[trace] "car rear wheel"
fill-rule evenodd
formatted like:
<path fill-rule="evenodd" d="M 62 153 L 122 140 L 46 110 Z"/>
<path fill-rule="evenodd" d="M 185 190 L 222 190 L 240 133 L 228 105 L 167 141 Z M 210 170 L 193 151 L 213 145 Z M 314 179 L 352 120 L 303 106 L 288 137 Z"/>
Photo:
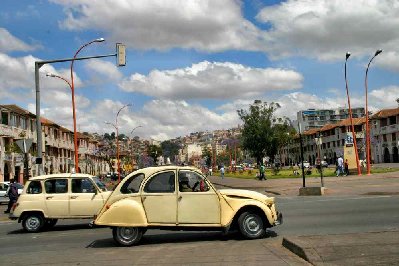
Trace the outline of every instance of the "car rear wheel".
<path fill-rule="evenodd" d="M 22 225 L 25 231 L 30 232 L 39 232 L 42 228 L 44 225 L 44 218 L 42 214 L 34 213 L 28 213 L 30 214 L 26 214 L 24 218 L 23 217 Z"/>
<path fill-rule="evenodd" d="M 142 228 L 134 227 L 114 227 L 113 230 L 113 237 L 116 242 L 120 245 L 125 246 L 131 246 L 137 243 L 141 240 L 143 233 L 144 232 Z"/>
<path fill-rule="evenodd" d="M 245 237 L 249 239 L 255 239 L 260 238 L 264 236 L 266 231 L 264 227 L 264 224 L 261 216 L 254 212 L 244 212 L 238 217 L 238 222 L 241 234 Z"/>

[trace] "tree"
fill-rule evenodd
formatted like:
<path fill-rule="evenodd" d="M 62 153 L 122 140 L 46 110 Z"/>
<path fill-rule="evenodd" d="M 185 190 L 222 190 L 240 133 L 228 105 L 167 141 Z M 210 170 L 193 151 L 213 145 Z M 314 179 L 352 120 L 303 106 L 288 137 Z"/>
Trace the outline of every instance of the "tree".
<path fill-rule="evenodd" d="M 148 149 L 149 151 L 149 155 L 153 160 L 156 163 L 157 162 L 157 158 L 162 155 L 162 150 L 160 146 L 154 145 L 150 145 Z"/>
<path fill-rule="evenodd" d="M 178 155 L 178 152 L 180 148 L 180 145 L 177 143 L 173 142 L 169 140 L 165 141 L 164 140 L 161 144 L 162 152 L 164 156 L 168 157 L 172 160 L 174 160 L 175 156 Z"/>
<path fill-rule="evenodd" d="M 211 167 L 212 161 L 212 153 L 209 149 L 205 147 L 202 152 L 202 158 L 205 159 L 205 163 L 207 167 Z"/>
<path fill-rule="evenodd" d="M 280 106 L 279 104 L 273 102 L 269 104 L 267 102 L 263 102 L 255 99 L 254 104 L 250 105 L 249 111 L 241 109 L 237 111 L 240 118 L 244 123 L 241 137 L 243 148 L 249 152 L 251 156 L 255 157 L 258 164 L 262 163 L 262 157 L 269 156 L 272 162 L 274 162 L 275 156 L 281 147 L 289 136 L 290 135 L 286 133 L 291 130 L 290 122 L 288 118 L 275 118 L 275 112 Z"/>

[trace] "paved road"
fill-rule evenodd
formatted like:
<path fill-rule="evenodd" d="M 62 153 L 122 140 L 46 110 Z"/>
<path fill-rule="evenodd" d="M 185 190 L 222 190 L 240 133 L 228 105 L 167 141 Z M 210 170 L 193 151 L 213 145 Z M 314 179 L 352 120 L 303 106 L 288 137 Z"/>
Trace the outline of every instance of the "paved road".
<path fill-rule="evenodd" d="M 394 229 L 399 230 L 399 196 L 367 196 L 333 197 L 277 197 L 278 208 L 284 212 L 284 224 L 269 231 L 268 236 L 264 239 L 252 241 L 243 240 L 236 234 L 226 236 L 213 232 L 175 232 L 155 230 L 148 230 L 140 246 L 126 248 L 116 247 L 112 239 L 111 230 L 107 228 L 90 229 L 87 225 L 87 220 L 72 221 L 63 221 L 52 230 L 36 234 L 29 234 L 22 232 L 20 224 L 13 222 L 0 222 L 0 251 L 10 256 L 2 257 L 0 264 L 28 265 L 41 264 L 73 265 L 122 264 L 150 265 L 169 264 L 179 265 L 194 264 L 264 265 L 266 260 L 271 265 L 306 265 L 306 262 L 300 259 L 281 246 L 282 237 L 315 234 L 322 235 L 342 233 L 378 231 Z"/>
<path fill-rule="evenodd" d="M 345 196 L 335 197 L 331 196 L 325 197 L 277 197 L 277 207 L 284 213 L 284 224 L 273 229 L 279 235 L 285 236 L 300 235 L 320 235 L 335 234 L 352 233 L 376 231 L 399 230 L 399 196 Z"/>

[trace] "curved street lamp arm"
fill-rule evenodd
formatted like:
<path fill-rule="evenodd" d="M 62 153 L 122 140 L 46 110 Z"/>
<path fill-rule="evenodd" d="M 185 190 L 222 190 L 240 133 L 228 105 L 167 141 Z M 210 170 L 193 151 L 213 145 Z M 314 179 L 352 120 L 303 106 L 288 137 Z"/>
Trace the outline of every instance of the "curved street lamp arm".
<path fill-rule="evenodd" d="M 65 81 L 69 86 L 71 90 L 72 88 L 72 86 L 70 82 L 64 78 L 60 76 L 54 74 L 48 73 L 47 72 L 46 76 L 51 77 L 57 78 L 62 80 Z"/>
<path fill-rule="evenodd" d="M 116 117 L 116 126 L 118 124 L 117 119 L 118 121 L 118 117 L 120 113 L 123 109 L 127 107 L 132 106 L 132 104 L 127 104 L 123 106 L 118 110 Z"/>
<path fill-rule="evenodd" d="M 140 125 L 138 126 L 137 126 L 134 128 L 133 129 L 130 133 L 131 134 L 138 128 L 143 127 Z"/>

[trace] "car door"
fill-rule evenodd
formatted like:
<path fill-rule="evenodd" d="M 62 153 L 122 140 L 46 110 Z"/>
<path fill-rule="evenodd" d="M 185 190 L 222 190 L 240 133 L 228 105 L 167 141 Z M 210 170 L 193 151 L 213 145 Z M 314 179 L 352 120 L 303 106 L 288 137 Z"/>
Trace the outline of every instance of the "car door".
<path fill-rule="evenodd" d="M 71 191 L 69 199 L 70 213 L 71 216 L 82 216 L 91 217 L 97 214 L 100 209 L 104 204 L 104 200 L 102 194 L 98 192 L 96 187 L 92 181 L 89 177 L 81 177 L 77 178 L 71 178 Z"/>
<path fill-rule="evenodd" d="M 150 177 L 144 185 L 141 195 L 141 199 L 146 213 L 148 223 L 157 224 L 176 224 L 177 200 L 176 187 L 175 183 L 176 183 L 175 171 L 171 170 L 160 172 Z"/>
<path fill-rule="evenodd" d="M 49 179 L 44 181 L 46 195 L 45 196 L 45 200 L 47 211 L 47 215 L 50 217 L 60 218 L 69 216 L 69 205 L 68 182 L 68 178 L 55 178 L 53 179 Z"/>
<path fill-rule="evenodd" d="M 219 198 L 215 191 L 207 183 L 203 176 L 194 171 L 188 170 L 180 170 L 178 173 L 179 188 L 178 195 L 178 212 L 177 214 L 178 224 L 220 224 L 220 205 Z M 188 187 L 191 189 L 186 189 L 187 185 L 183 183 L 188 179 Z"/>

